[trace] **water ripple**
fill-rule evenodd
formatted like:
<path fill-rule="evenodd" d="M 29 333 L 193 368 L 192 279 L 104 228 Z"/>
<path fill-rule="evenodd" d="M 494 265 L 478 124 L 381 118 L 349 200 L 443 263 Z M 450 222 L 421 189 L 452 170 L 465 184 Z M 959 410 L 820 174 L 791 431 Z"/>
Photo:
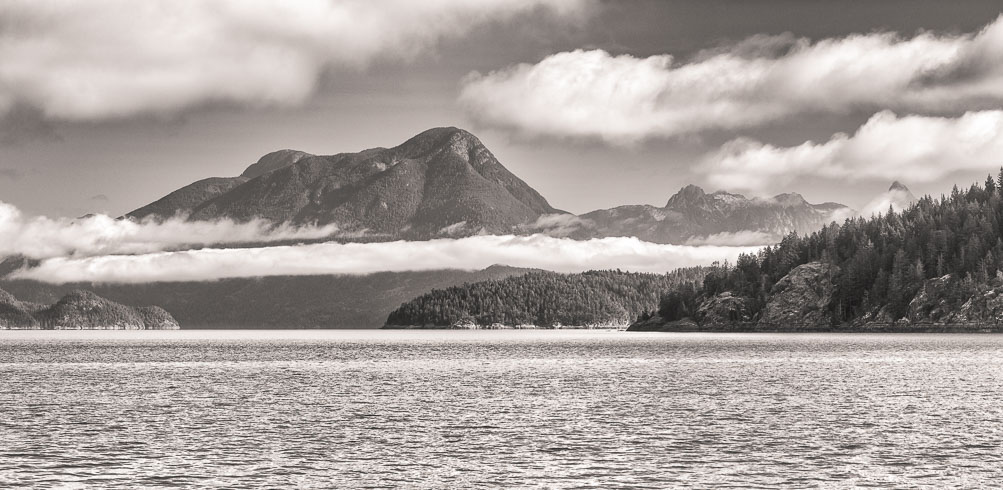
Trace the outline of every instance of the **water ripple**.
<path fill-rule="evenodd" d="M 462 487 L 629 488 L 822 486 L 980 487 L 1003 480 L 1003 337 L 984 335 L 645 334 L 641 333 L 533 331 L 421 332 L 2 332 L 0 344 L 0 486 L 182 487 L 425 488 Z"/>

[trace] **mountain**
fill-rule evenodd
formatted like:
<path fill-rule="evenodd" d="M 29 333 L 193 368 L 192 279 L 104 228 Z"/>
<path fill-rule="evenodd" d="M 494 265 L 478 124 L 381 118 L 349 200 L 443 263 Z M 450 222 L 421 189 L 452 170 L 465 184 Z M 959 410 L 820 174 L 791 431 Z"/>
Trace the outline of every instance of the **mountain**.
<path fill-rule="evenodd" d="M 887 213 L 889 208 L 897 212 L 903 211 L 916 202 L 918 200 L 907 187 L 898 181 L 894 181 L 886 192 L 881 194 L 865 206 L 862 215 L 867 216 L 880 213 Z"/>
<path fill-rule="evenodd" d="M 437 289 L 404 303 L 387 317 L 385 328 L 472 328 L 502 325 L 510 327 L 527 325 L 545 328 L 563 326 L 575 327 L 625 325 L 641 313 L 657 306 L 660 292 L 686 284 L 699 283 L 711 268 L 696 267 L 687 269 L 680 269 L 668 274 L 634 273 L 616 270 L 592 271 L 575 274 L 563 274 L 546 271 L 532 272 L 522 275 L 455 286 L 445 289 Z"/>
<path fill-rule="evenodd" d="M 631 328 L 642 330 L 842 330 L 907 331 L 1003 331 L 1003 226 L 998 218 L 1003 214 L 1002 174 L 1000 183 L 988 178 L 984 186 L 973 184 L 966 192 L 955 187 L 950 196 L 935 200 L 926 195 L 902 211 L 850 219 L 841 224 L 830 224 L 809 235 L 785 237 L 778 245 L 766 247 L 755 255 L 742 254 L 734 265 L 710 271 L 699 288 L 682 287 L 665 293 L 654 316 L 648 315 Z M 893 185 L 892 191 L 903 195 L 909 192 L 900 185 Z"/>
<path fill-rule="evenodd" d="M 50 306 L 20 301 L 8 292 L 0 289 L 0 329 L 62 329 L 138 330 L 145 329 L 170 330 L 181 328 L 177 322 L 164 310 L 156 306 L 130 307 L 108 300 L 88 291 L 74 290 L 66 294 L 54 304 Z"/>
<path fill-rule="evenodd" d="M 518 225 L 533 221 L 542 215 L 558 213 L 541 195 L 505 168 L 475 136 L 461 129 L 449 127 L 430 129 L 393 148 L 374 148 L 360 152 L 320 156 L 292 150 L 283 150 L 267 154 L 237 177 L 204 179 L 174 192 L 157 201 L 128 213 L 129 217 L 162 219 L 178 215 L 194 220 L 234 219 L 240 221 L 262 218 L 277 222 L 336 224 L 345 231 L 362 231 L 404 238 L 426 238 L 448 235 L 468 235 L 482 231 L 490 233 L 510 233 Z"/>
<path fill-rule="evenodd" d="M 135 284 L 72 284 L 58 285 L 26 280 L 0 280 L 0 287 L 17 295 L 40 303 L 51 303 L 75 290 L 85 290 L 126 305 L 159 305 L 185 328 L 377 328 L 383 325 L 389 313 L 403 302 L 434 289 L 524 274 L 530 270 L 503 266 L 494 266 L 478 271 L 445 270 L 410 272 L 386 272 L 360 276 L 282 276 L 226 279 L 200 282 L 170 282 Z M 0 313 L 4 305 L 0 301 Z"/>
<path fill-rule="evenodd" d="M 594 211 L 581 216 L 589 225 L 573 236 L 577 238 L 612 236 L 635 236 L 643 240 L 656 243 L 685 244 L 717 243 L 733 245 L 758 244 L 775 242 L 791 232 L 810 233 L 835 220 L 841 220 L 854 214 L 850 208 L 836 203 L 811 204 L 797 193 L 780 194 L 771 198 L 751 198 L 722 191 L 707 193 L 696 185 L 687 185 L 671 197 L 664 207 L 645 205 L 630 205 Z"/>

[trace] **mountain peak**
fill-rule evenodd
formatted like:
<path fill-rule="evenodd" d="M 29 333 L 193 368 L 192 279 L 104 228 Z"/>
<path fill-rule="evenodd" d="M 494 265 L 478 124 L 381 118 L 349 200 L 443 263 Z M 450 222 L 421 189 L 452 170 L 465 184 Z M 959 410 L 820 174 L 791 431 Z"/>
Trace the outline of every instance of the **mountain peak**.
<path fill-rule="evenodd" d="M 467 154 L 472 149 L 479 149 L 484 147 L 481 141 L 473 134 L 465 130 L 454 127 L 438 127 L 423 131 L 401 144 L 397 148 L 407 154 L 414 155 L 423 155 L 433 151 L 447 149 L 457 154 Z"/>
<path fill-rule="evenodd" d="M 251 179 L 272 171 L 294 164 L 303 158 L 311 155 L 301 151 L 288 149 L 284 149 L 269 153 L 261 157 L 256 163 L 249 166 L 240 176 Z"/>
<path fill-rule="evenodd" d="M 903 191 L 910 192 L 908 188 L 903 184 L 896 180 L 891 184 L 891 185 L 888 190 L 890 191 L 894 191 L 898 190 Z"/>
<path fill-rule="evenodd" d="M 666 207 L 672 207 L 684 204 L 690 204 L 704 200 L 708 194 L 700 187 L 692 184 L 690 184 L 683 187 L 667 201 Z"/>
<path fill-rule="evenodd" d="M 790 192 L 792 193 L 785 193 L 779 194 L 773 197 L 776 202 L 782 205 L 789 206 L 793 206 L 806 205 L 808 204 L 804 197 L 798 193 Z"/>

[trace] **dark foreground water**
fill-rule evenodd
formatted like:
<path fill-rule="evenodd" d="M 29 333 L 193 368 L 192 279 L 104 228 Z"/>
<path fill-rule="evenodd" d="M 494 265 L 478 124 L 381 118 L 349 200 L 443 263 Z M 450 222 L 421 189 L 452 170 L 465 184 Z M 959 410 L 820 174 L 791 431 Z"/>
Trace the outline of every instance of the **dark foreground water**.
<path fill-rule="evenodd" d="M 973 487 L 1003 483 L 1003 335 L 943 335 L 672 334 L 581 331 L 314 331 L 304 332 L 184 331 L 176 332 L 0 332 L 0 485 L 128 487 L 171 486 L 194 487 L 560 487 L 885 486 Z"/>

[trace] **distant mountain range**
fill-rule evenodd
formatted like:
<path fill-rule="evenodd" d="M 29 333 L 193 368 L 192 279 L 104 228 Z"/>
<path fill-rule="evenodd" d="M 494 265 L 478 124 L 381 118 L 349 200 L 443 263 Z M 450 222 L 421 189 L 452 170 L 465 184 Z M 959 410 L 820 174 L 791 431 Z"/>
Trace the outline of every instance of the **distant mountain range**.
<path fill-rule="evenodd" d="M 158 306 L 147 306 L 131 307 L 108 300 L 86 290 L 69 290 L 55 304 L 47 305 L 19 300 L 9 292 L 0 289 L 0 330 L 11 329 L 51 329 L 150 330 L 169 330 L 180 329 L 179 325 L 168 312 Z"/>
<path fill-rule="evenodd" d="M 354 153 L 319 156 L 293 150 L 282 150 L 267 154 L 237 177 L 214 177 L 195 182 L 126 215 L 135 219 L 181 216 L 193 220 L 232 219 L 242 221 L 255 218 L 303 224 L 337 224 L 343 232 L 406 239 L 423 239 L 484 233 L 501 234 L 554 233 L 575 238 L 634 236 L 650 242 L 678 244 L 719 240 L 773 241 L 790 232 L 812 232 L 827 223 L 855 214 L 849 207 L 835 203 L 811 204 L 798 194 L 783 194 L 767 199 L 746 197 L 721 191 L 708 194 L 696 186 L 685 186 L 663 206 L 630 205 L 594 211 L 578 217 L 552 207 L 542 195 L 506 169 L 474 135 L 459 128 L 432 128 L 393 148 L 376 148 Z"/>
<path fill-rule="evenodd" d="M 648 242 L 678 244 L 691 244 L 716 243 L 732 245 L 762 244 L 778 240 L 790 232 L 809 233 L 834 220 L 839 221 L 855 214 L 852 209 L 837 203 L 810 204 L 797 193 L 780 194 L 771 198 L 751 198 L 722 191 L 707 193 L 697 185 L 687 185 L 671 197 L 664 207 L 645 205 L 630 205 L 595 211 L 580 216 L 584 222 L 580 231 L 571 235 L 578 237 L 611 236 L 634 236 Z"/>

